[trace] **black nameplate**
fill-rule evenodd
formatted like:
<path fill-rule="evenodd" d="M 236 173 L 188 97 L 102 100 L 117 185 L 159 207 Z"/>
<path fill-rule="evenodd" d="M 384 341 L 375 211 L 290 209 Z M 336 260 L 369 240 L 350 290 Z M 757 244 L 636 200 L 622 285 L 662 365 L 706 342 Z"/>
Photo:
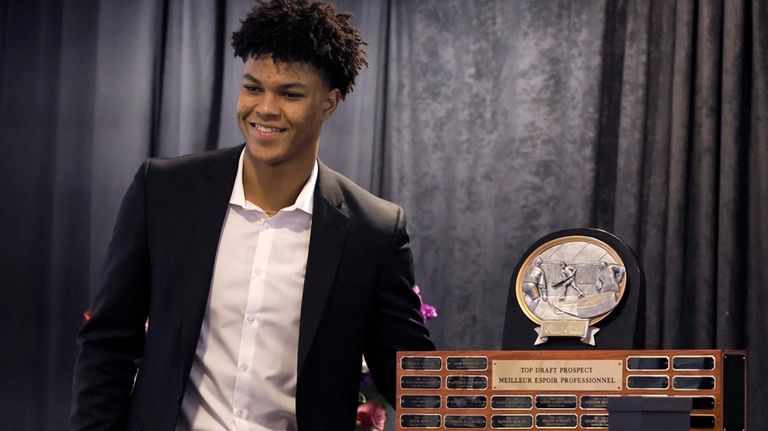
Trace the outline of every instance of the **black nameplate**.
<path fill-rule="evenodd" d="M 440 427 L 441 423 L 440 415 L 434 414 L 404 414 L 400 416 L 400 424 L 402 428 L 436 428 Z"/>
<path fill-rule="evenodd" d="M 401 376 L 401 388 L 406 389 L 441 389 L 441 376 Z"/>
<path fill-rule="evenodd" d="M 465 408 L 471 409 L 474 408 L 480 408 L 484 409 L 487 405 L 487 400 L 485 396 L 448 396 L 446 404 L 448 408 L 456 409 Z"/>
<path fill-rule="evenodd" d="M 629 376 L 627 379 L 627 389 L 667 389 L 669 386 L 669 382 L 668 377 L 664 376 Z"/>
<path fill-rule="evenodd" d="M 712 390 L 715 386 L 715 379 L 711 376 L 675 376 L 673 379 L 673 388 L 677 390 Z"/>
<path fill-rule="evenodd" d="M 713 370 L 715 367 L 715 358 L 708 356 L 704 356 L 700 357 L 673 357 L 673 369 L 678 370 Z"/>
<path fill-rule="evenodd" d="M 692 409 L 697 410 L 711 410 L 715 408 L 715 397 L 692 397 Z"/>
<path fill-rule="evenodd" d="M 721 388 L 722 394 L 720 401 L 722 404 L 722 415 L 721 424 L 723 429 L 732 430 L 742 430 L 747 429 L 747 398 L 745 395 L 747 390 L 746 379 L 747 375 L 746 362 L 746 355 L 737 353 L 729 353 L 723 355 Z"/>
<path fill-rule="evenodd" d="M 667 370 L 669 367 L 669 359 L 666 357 L 629 357 L 627 360 L 627 370 Z"/>
<path fill-rule="evenodd" d="M 588 415 L 586 414 L 581 416 L 581 428 L 608 428 L 608 415 Z"/>
<path fill-rule="evenodd" d="M 427 371 L 439 371 L 442 367 L 442 359 L 439 357 L 426 357 L 410 356 L 401 358 L 401 368 L 404 370 Z"/>
<path fill-rule="evenodd" d="M 491 419 L 491 427 L 494 429 L 529 429 L 533 428 L 533 419 L 531 415 L 493 415 Z"/>
<path fill-rule="evenodd" d="M 608 396 L 586 395 L 581 397 L 580 404 L 581 409 L 607 409 Z"/>
<path fill-rule="evenodd" d="M 448 389 L 487 389 L 487 376 L 448 376 L 446 385 Z"/>
<path fill-rule="evenodd" d="M 447 370 L 469 370 L 482 371 L 487 370 L 488 366 L 488 359 L 485 357 L 447 357 Z"/>
<path fill-rule="evenodd" d="M 532 409 L 532 396 L 492 396 L 491 403 L 493 409 Z"/>
<path fill-rule="evenodd" d="M 487 423 L 486 421 L 486 417 L 482 416 L 470 415 L 446 415 L 444 424 L 445 428 L 485 428 Z"/>
<path fill-rule="evenodd" d="M 577 419 L 577 415 L 573 414 L 538 414 L 536 417 L 536 427 L 541 428 L 574 428 L 578 425 Z"/>
<path fill-rule="evenodd" d="M 439 395 L 401 395 L 400 408 L 414 408 L 423 409 L 440 408 L 441 404 L 441 399 Z"/>
<path fill-rule="evenodd" d="M 696 429 L 714 429 L 716 424 L 715 420 L 715 416 L 709 415 L 690 415 L 690 422 L 691 428 Z"/>
<path fill-rule="evenodd" d="M 539 409 L 576 409 L 577 403 L 576 396 L 550 395 L 538 395 L 536 398 L 536 407 Z"/>

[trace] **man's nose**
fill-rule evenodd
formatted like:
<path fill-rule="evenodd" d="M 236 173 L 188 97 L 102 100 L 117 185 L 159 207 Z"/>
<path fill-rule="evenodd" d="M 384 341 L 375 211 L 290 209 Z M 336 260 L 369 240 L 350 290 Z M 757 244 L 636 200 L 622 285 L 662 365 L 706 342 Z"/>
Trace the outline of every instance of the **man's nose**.
<path fill-rule="evenodd" d="M 256 114 L 263 118 L 273 118 L 279 115 L 280 112 L 278 102 L 275 96 L 269 93 L 265 93 L 259 100 L 258 103 L 254 106 L 254 110 Z"/>

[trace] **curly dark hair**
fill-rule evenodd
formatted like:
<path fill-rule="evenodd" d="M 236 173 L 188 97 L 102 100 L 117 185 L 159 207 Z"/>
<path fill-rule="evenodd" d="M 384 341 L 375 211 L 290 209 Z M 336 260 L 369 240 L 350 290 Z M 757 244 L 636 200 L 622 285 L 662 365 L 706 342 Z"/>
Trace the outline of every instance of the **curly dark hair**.
<path fill-rule="evenodd" d="M 305 0 L 258 0 L 256 5 L 241 22 L 241 28 L 232 34 L 232 45 L 235 55 L 245 61 L 250 57 L 270 55 L 275 62 L 301 62 L 310 64 L 319 70 L 330 87 L 338 89 L 342 99 L 353 89 L 356 75 L 367 63 L 363 46 L 367 44 L 358 29 L 351 25 L 352 14 L 347 12 L 337 12 L 333 5 L 324 2 Z"/>

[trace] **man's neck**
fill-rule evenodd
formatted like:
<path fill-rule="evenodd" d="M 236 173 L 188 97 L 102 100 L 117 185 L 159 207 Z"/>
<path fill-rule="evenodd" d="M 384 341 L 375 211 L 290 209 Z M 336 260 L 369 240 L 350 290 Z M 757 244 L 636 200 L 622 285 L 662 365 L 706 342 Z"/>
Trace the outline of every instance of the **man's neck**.
<path fill-rule="evenodd" d="M 307 160 L 298 160 L 294 163 L 280 164 L 267 164 L 254 162 L 246 156 L 243 162 L 243 186 L 246 200 L 257 205 L 271 216 L 278 211 L 293 204 L 296 200 L 306 182 L 309 178 L 316 162 L 314 158 Z"/>

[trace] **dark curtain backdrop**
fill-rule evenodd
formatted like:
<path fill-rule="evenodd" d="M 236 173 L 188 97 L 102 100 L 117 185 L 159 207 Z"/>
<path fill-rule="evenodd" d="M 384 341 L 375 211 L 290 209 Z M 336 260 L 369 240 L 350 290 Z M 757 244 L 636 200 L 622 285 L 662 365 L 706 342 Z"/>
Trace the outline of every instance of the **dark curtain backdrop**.
<path fill-rule="evenodd" d="M 647 275 L 646 330 L 648 348 L 748 348 L 751 430 L 768 429 L 766 349 L 760 339 L 768 332 L 764 311 L 768 303 L 768 103 L 768 4 L 763 0 L 378 0 L 337 0 L 339 8 L 352 11 L 368 40 L 369 67 L 323 132 L 320 158 L 367 188 L 406 207 L 417 266 L 417 278 L 427 301 L 437 306 L 441 316 L 429 324 L 439 349 L 499 349 L 509 280 L 515 262 L 532 242 L 552 230 L 588 226 L 605 228 L 625 239 L 636 251 Z M 4 429 L 61 430 L 68 412 L 76 330 L 95 290 L 117 208 L 133 172 L 144 157 L 177 155 L 241 143 L 233 118 L 241 61 L 232 57 L 228 39 L 252 1 L 165 0 L 161 1 L 0 0 L 0 182 L 0 269 L 3 297 L 0 301 L 0 423 Z"/>

